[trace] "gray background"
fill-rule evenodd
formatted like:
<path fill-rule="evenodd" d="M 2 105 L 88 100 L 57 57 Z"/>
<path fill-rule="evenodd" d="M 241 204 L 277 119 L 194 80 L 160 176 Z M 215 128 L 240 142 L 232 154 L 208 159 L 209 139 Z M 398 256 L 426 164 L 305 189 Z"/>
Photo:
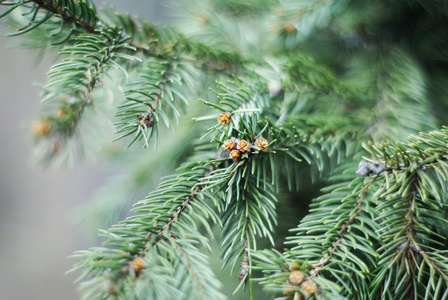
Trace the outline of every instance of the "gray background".
<path fill-rule="evenodd" d="M 76 250 L 85 249 L 93 245 L 74 224 L 71 219 L 71 212 L 81 203 L 87 201 L 97 187 L 107 180 L 106 165 L 101 162 L 94 164 L 85 162 L 77 165 L 74 170 L 64 170 L 53 168 L 45 169 L 35 165 L 32 155 L 33 142 L 30 127 L 39 114 L 40 100 L 40 89 L 33 83 L 46 83 L 46 73 L 51 65 L 50 59 L 44 59 L 37 67 L 33 67 L 35 56 L 32 50 L 25 50 L 10 48 L 14 38 L 0 37 L 0 152 L 0 299 L 11 300 L 36 299 L 79 299 L 80 295 L 74 282 L 76 274 L 63 275 L 73 266 L 74 260 L 67 258 Z M 160 22 L 161 18 L 159 1 L 137 0 L 106 1 L 119 9 L 140 15 L 154 22 Z M 0 27 L 0 32 L 5 34 L 5 27 Z M 105 1 L 94 1 L 101 4 Z"/>

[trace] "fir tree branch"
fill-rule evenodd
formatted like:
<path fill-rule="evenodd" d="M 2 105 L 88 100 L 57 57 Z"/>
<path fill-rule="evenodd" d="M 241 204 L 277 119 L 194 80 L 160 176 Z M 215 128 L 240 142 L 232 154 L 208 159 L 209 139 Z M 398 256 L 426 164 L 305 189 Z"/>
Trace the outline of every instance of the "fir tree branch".
<path fill-rule="evenodd" d="M 445 201 L 444 190 L 446 174 L 445 168 L 447 132 L 445 128 L 440 131 L 435 131 L 428 134 L 423 133 L 417 137 L 409 137 L 412 143 L 408 144 L 400 143 L 394 145 L 387 143 L 375 146 L 366 146 L 369 152 L 377 161 L 372 160 L 368 166 L 375 176 L 372 180 L 377 182 L 377 192 L 373 195 L 380 203 L 377 208 L 380 212 L 379 218 L 381 231 L 380 236 L 383 245 L 377 250 L 381 253 L 377 267 L 376 276 L 371 285 L 371 297 L 386 299 L 392 298 L 391 289 L 415 299 L 422 297 L 438 297 L 441 286 L 447 286 L 446 265 L 446 250 L 440 249 L 445 245 L 446 237 L 442 224 L 447 222 L 443 219 Z M 437 288 L 433 285 L 434 280 L 439 282 Z M 432 177 L 438 179 L 439 183 L 434 183 Z M 407 266 L 404 270 L 401 265 Z"/>
<path fill-rule="evenodd" d="M 200 189 L 199 185 L 198 187 L 191 191 L 191 192 L 182 203 L 173 213 L 171 217 L 164 223 L 161 229 L 157 232 L 156 237 L 152 243 L 152 245 L 155 245 L 163 236 L 166 231 L 170 230 L 173 225 L 175 221 L 175 219 L 178 219 L 182 213 L 193 199 L 195 195 Z M 147 236 L 148 241 L 151 238 L 152 232 L 149 232 Z M 207 177 L 207 175 L 204 176 Z"/>
<path fill-rule="evenodd" d="M 1 19 L 19 7 L 29 8 L 30 11 L 23 15 L 29 15 L 31 16 L 28 24 L 18 29 L 18 32 L 8 35 L 12 36 L 20 35 L 34 30 L 44 24 L 49 23 L 53 16 L 58 16 L 64 21 L 58 26 L 60 29 L 52 34 L 59 35 L 65 33 L 65 23 L 69 23 L 72 24 L 72 29 L 60 43 L 66 42 L 71 37 L 73 30 L 78 28 L 79 24 L 87 33 L 95 33 L 97 27 L 98 17 L 94 6 L 92 2 L 88 0 L 81 0 L 77 1 L 71 0 L 62 1 L 46 0 L 31 0 L 27 1 L 19 0 L 17 2 L 9 3 L 5 3 L 5 1 L 1 1 L 0 5 L 8 5 L 12 6 L 11 8 L 2 14 L 0 14 Z M 30 8 L 29 3 L 34 3 Z M 44 11 L 41 14 L 41 7 Z"/>
<path fill-rule="evenodd" d="M 368 287 L 362 283 L 368 280 L 369 275 L 368 263 L 374 261 L 377 254 L 373 248 L 374 234 L 378 227 L 370 218 L 369 206 L 371 201 L 365 191 L 361 195 L 356 195 L 356 191 L 362 190 L 362 178 L 353 178 L 353 174 L 333 176 L 332 181 L 341 182 L 325 188 L 332 193 L 325 194 L 314 200 L 310 207 L 310 211 L 295 230 L 297 236 L 288 238 L 287 244 L 294 246 L 283 254 L 268 250 L 258 251 L 252 254 L 257 265 L 256 269 L 264 270 L 266 278 L 260 280 L 267 290 L 275 292 L 281 292 L 285 295 L 307 295 L 306 299 L 314 294 L 332 299 L 343 296 L 353 297 L 355 295 L 361 299 L 368 299 Z M 348 167 L 344 164 L 343 169 L 352 170 L 353 167 Z M 336 285 L 340 285 L 344 288 L 342 290 Z M 296 278 L 300 274 L 300 281 Z M 317 288 L 309 289 L 313 285 Z M 329 210 L 332 214 L 326 214 Z"/>
<path fill-rule="evenodd" d="M 191 93 L 192 81 L 199 75 L 196 69 L 187 63 L 181 61 L 171 60 L 161 60 L 163 61 L 149 59 L 142 64 L 136 71 L 136 78 L 127 85 L 126 98 L 126 102 L 119 107 L 117 115 L 121 119 L 118 126 L 119 139 L 135 134 L 135 135 L 129 146 L 138 140 L 144 140 L 144 146 L 148 148 L 150 139 L 155 136 L 155 148 L 157 145 L 159 123 L 163 122 L 167 128 L 171 128 L 181 115 L 181 111 L 188 102 Z"/>
<path fill-rule="evenodd" d="M 323 268 L 328 264 L 332 257 L 334 252 L 338 250 L 338 245 L 344 242 L 344 235 L 349 231 L 347 231 L 350 226 L 355 220 L 356 218 L 362 211 L 360 208 L 362 204 L 362 196 L 358 196 L 358 202 L 353 210 L 354 212 L 348 216 L 348 219 L 342 227 L 338 233 L 338 237 L 336 241 L 334 241 L 328 251 L 317 263 L 312 265 L 313 269 L 310 272 L 310 278 L 316 277 Z"/>
<path fill-rule="evenodd" d="M 45 88 L 45 96 L 43 101 L 53 100 L 59 101 L 58 116 L 54 116 L 53 113 L 48 116 L 42 118 L 49 121 L 50 130 L 44 134 L 37 133 L 37 137 L 41 136 L 56 136 L 61 143 L 74 135 L 77 127 L 86 108 L 93 105 L 92 96 L 93 91 L 101 80 L 102 76 L 109 67 L 114 66 L 115 60 L 130 59 L 135 59 L 125 53 L 134 49 L 127 45 L 121 36 L 120 32 L 112 28 L 106 28 L 95 34 L 85 33 L 80 35 L 73 40 L 73 45 L 68 45 L 63 48 L 60 53 L 72 56 L 65 59 L 51 68 L 48 74 L 49 80 Z"/>
<path fill-rule="evenodd" d="M 87 32 L 94 33 L 96 29 L 97 23 L 96 24 L 97 18 L 93 3 L 85 1 L 69 1 L 64 7 L 58 1 L 48 0 L 30 0 L 31 2 L 35 2 L 41 7 L 54 14 L 58 15 L 67 22 L 80 24 Z M 77 13 L 81 13 L 78 15 Z"/>
<path fill-rule="evenodd" d="M 139 214 L 130 218 L 104 233 L 109 238 L 105 244 L 108 248 L 93 249 L 89 252 L 77 254 L 84 260 L 77 265 L 87 267 L 87 272 L 83 276 L 89 273 L 95 277 L 104 277 L 102 273 L 106 268 L 112 270 L 104 278 L 112 282 L 115 291 L 119 294 L 130 288 L 128 283 L 129 276 L 138 278 L 147 276 L 145 268 L 150 254 L 164 259 L 170 262 L 173 272 L 185 272 L 182 268 L 186 268 L 190 277 L 170 282 L 179 288 L 192 280 L 197 288 L 200 284 L 200 290 L 194 287 L 188 292 L 192 295 L 202 295 L 197 299 L 202 299 L 207 295 L 214 295 L 220 300 L 222 296 L 218 290 L 216 280 L 206 265 L 205 256 L 199 254 L 199 250 L 193 246 L 193 239 L 208 247 L 207 242 L 197 230 L 197 221 L 211 232 L 205 218 L 210 217 L 216 221 L 215 213 L 211 209 L 204 201 L 202 193 L 200 194 L 203 179 L 213 166 L 214 160 L 189 163 L 183 167 L 185 173 L 167 178 L 159 187 L 159 189 L 151 193 L 147 199 L 138 203 L 134 211 Z M 173 245 L 176 250 L 179 254 L 172 253 Z M 201 210 L 201 215 L 192 210 Z M 196 171 L 188 171 L 191 166 Z M 98 257 L 92 262 L 91 257 Z M 189 213 L 185 212 L 188 207 Z M 183 262 L 179 263 L 180 258 Z"/>

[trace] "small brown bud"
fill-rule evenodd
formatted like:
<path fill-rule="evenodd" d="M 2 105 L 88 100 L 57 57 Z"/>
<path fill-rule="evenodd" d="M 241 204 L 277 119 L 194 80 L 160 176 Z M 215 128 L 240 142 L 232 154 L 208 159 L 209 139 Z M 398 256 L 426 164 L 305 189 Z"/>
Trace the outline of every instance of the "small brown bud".
<path fill-rule="evenodd" d="M 57 115 L 60 117 L 65 115 L 66 113 L 66 111 L 62 108 L 58 108 L 57 111 Z"/>
<path fill-rule="evenodd" d="M 235 149 L 236 145 L 236 141 L 235 143 L 234 139 L 232 139 L 224 141 L 223 145 L 221 146 L 226 150 L 231 150 Z"/>
<path fill-rule="evenodd" d="M 298 285 L 302 283 L 304 281 L 305 277 L 305 273 L 301 271 L 293 271 L 290 273 L 289 280 L 290 282 L 296 285 Z"/>
<path fill-rule="evenodd" d="M 238 150 L 234 150 L 230 152 L 229 157 L 234 160 L 237 160 L 240 156 L 240 152 Z"/>
<path fill-rule="evenodd" d="M 45 119 L 42 119 L 35 123 L 32 128 L 34 136 L 41 136 L 48 135 L 51 129 L 51 125 L 49 121 Z"/>
<path fill-rule="evenodd" d="M 236 148 L 242 152 L 245 153 L 243 152 L 248 152 L 250 149 L 250 143 L 248 141 L 244 140 L 240 140 L 238 143 Z"/>
<path fill-rule="evenodd" d="M 242 281 L 245 277 L 247 273 L 247 269 L 243 267 L 238 275 L 239 282 L 240 281 Z"/>
<path fill-rule="evenodd" d="M 254 145 L 260 149 L 261 150 L 266 149 L 268 145 L 268 142 L 265 138 L 261 137 L 260 137 L 255 140 Z"/>
<path fill-rule="evenodd" d="M 294 300 L 305 300 L 305 299 L 304 295 L 298 292 L 296 292 L 296 294 L 294 298 Z"/>
<path fill-rule="evenodd" d="M 295 26 L 293 25 L 294 24 L 289 23 L 285 24 L 283 28 L 286 33 L 290 34 L 295 32 L 296 30 Z"/>
<path fill-rule="evenodd" d="M 230 114 L 226 112 L 221 112 L 223 113 L 220 113 L 218 117 L 218 121 L 221 125 L 225 125 L 229 123 L 231 118 L 231 115 Z"/>
<path fill-rule="evenodd" d="M 140 123 L 140 125 L 145 125 L 149 127 L 150 126 L 153 124 L 152 116 L 148 113 L 140 113 L 138 114 L 137 115 L 137 119 Z"/>
<path fill-rule="evenodd" d="M 135 257 L 129 264 L 130 268 L 135 272 L 137 272 L 143 269 L 145 264 L 144 260 L 140 257 Z"/>
<path fill-rule="evenodd" d="M 304 281 L 300 286 L 301 289 L 311 295 L 312 295 L 318 290 L 317 286 L 314 282 L 310 281 Z"/>

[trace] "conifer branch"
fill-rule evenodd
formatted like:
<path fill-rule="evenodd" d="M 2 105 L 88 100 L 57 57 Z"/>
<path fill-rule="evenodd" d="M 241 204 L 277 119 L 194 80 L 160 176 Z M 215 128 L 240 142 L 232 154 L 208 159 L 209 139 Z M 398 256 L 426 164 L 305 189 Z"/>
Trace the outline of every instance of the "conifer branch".
<path fill-rule="evenodd" d="M 190 239 L 194 239 L 201 242 L 204 246 L 208 247 L 207 243 L 197 230 L 197 222 L 210 230 L 205 218 L 210 217 L 216 221 L 216 214 L 199 197 L 202 181 L 212 166 L 213 160 L 208 161 L 194 162 L 184 166 L 186 173 L 169 177 L 160 185 L 158 190 L 151 193 L 146 200 L 140 202 L 134 211 L 138 213 L 146 213 L 134 216 L 105 232 L 108 240 L 105 244 L 106 248 L 93 249 L 89 252 L 79 254 L 84 260 L 80 262 L 78 266 L 86 266 L 95 277 L 102 276 L 102 271 L 109 268 L 111 273 L 105 277 L 113 284 L 115 290 L 127 289 L 129 275 L 138 278 L 147 276 L 145 270 L 149 255 L 164 258 L 172 264 L 173 272 L 183 272 L 182 268 L 186 266 L 191 277 L 183 279 L 179 282 L 171 282 L 179 287 L 192 280 L 199 289 L 194 287 L 188 292 L 192 295 L 202 295 L 197 299 L 202 299 L 208 294 L 214 295 L 220 300 L 222 296 L 218 290 L 216 280 L 207 268 L 204 256 L 200 255 Z M 202 214 L 193 213 L 192 209 L 199 204 Z M 178 250 L 179 256 L 170 250 L 172 244 Z M 90 260 L 92 256 L 100 258 L 99 262 Z M 186 171 L 193 165 L 196 171 Z M 176 263 L 180 258 L 185 260 L 180 264 Z M 192 211 L 186 215 L 187 207 Z M 179 199 L 184 199 L 180 204 Z M 163 208 L 159 206 L 163 202 Z M 166 220 L 164 223 L 159 220 Z M 89 275 L 86 272 L 83 276 Z"/>
<path fill-rule="evenodd" d="M 184 106 L 188 104 L 191 91 L 191 81 L 196 76 L 198 76 L 197 71 L 194 67 L 181 61 L 171 60 L 153 60 L 149 59 L 139 66 L 136 72 L 137 77 L 127 85 L 126 98 L 126 102 L 119 107 L 117 115 L 121 119 L 118 126 L 119 139 L 135 134 L 135 135 L 129 146 L 138 140 L 144 140 L 144 146 L 148 148 L 150 139 L 155 136 L 155 147 L 157 144 L 159 123 L 163 122 L 167 128 L 172 128 L 180 116 Z"/>
<path fill-rule="evenodd" d="M 65 23 L 70 23 L 72 28 L 65 38 L 58 43 L 66 42 L 71 36 L 74 30 L 78 28 L 79 24 L 87 33 L 96 33 L 98 18 L 95 8 L 92 2 L 88 0 L 81 0 L 77 1 L 71 0 L 64 1 L 44 0 L 31 0 L 27 1 L 20 0 L 10 3 L 5 3 L 5 1 L 1 1 L 0 5 L 10 5 L 12 7 L 2 14 L 0 14 L 1 19 L 19 7 L 29 8 L 29 12 L 23 15 L 29 15 L 31 16 L 27 25 L 19 28 L 17 32 L 9 35 L 10 36 L 20 35 L 37 29 L 44 24 L 51 22 L 53 16 L 58 16 L 64 21 L 58 25 L 59 29 L 53 32 L 53 35 L 58 35 L 65 34 L 66 30 Z M 34 3 L 30 8 L 29 3 Z"/>
<path fill-rule="evenodd" d="M 439 280 L 438 286 L 447 285 L 447 279 L 440 267 L 444 265 L 444 251 L 436 248 L 447 238 L 439 233 L 440 223 L 442 216 L 436 207 L 442 207 L 444 202 L 441 188 L 429 183 L 430 178 L 426 173 L 437 173 L 440 185 L 444 186 L 445 171 L 445 162 L 447 133 L 446 128 L 441 131 L 436 131 L 416 137 L 409 137 L 412 143 L 408 144 L 403 143 L 394 145 L 387 143 L 375 146 L 364 146 L 374 158 L 367 167 L 371 172 L 376 174 L 373 180 L 378 182 L 377 191 L 374 195 L 380 202 L 379 208 L 382 232 L 379 237 L 382 241 L 382 246 L 377 250 L 382 254 L 379 258 L 377 274 L 372 283 L 371 297 L 390 297 L 390 288 L 415 298 L 420 296 L 421 291 L 425 291 L 425 297 L 435 297 L 440 291 L 428 282 L 420 280 L 424 274 L 431 274 L 430 279 L 425 280 Z M 396 276 L 400 276 L 400 282 L 390 280 Z M 406 265 L 406 271 L 399 268 L 402 264 Z M 427 259 L 430 252 L 434 259 Z"/>
<path fill-rule="evenodd" d="M 176 218 L 179 218 L 182 213 L 193 199 L 195 195 L 199 190 L 199 186 L 192 190 L 190 194 L 190 195 L 186 197 L 186 198 L 178 208 L 174 211 L 172 215 L 157 233 L 156 237 L 152 243 L 154 245 L 161 239 L 166 231 L 170 230 L 174 223 Z M 152 232 L 149 232 L 147 236 L 149 240 Z"/>
<path fill-rule="evenodd" d="M 356 218 L 362 211 L 360 208 L 362 203 L 362 199 L 359 195 L 358 202 L 354 208 L 354 212 L 348 216 L 348 219 L 342 227 L 338 233 L 339 238 L 335 241 L 332 244 L 328 251 L 317 263 L 312 265 L 313 269 L 310 272 L 310 278 L 316 277 L 319 273 L 331 259 L 335 251 L 338 250 L 338 245 L 344 242 L 344 235 L 346 234 L 349 227 L 354 222 Z"/>
<path fill-rule="evenodd" d="M 86 108 L 93 105 L 92 95 L 106 70 L 122 59 L 135 59 L 125 53 L 134 49 L 127 45 L 121 36 L 120 32 L 113 28 L 106 28 L 96 34 L 84 33 L 75 38 L 72 45 L 68 45 L 63 48 L 60 53 L 70 55 L 72 55 L 51 68 L 48 74 L 49 80 L 45 88 L 45 96 L 43 101 L 47 101 L 52 100 L 58 102 L 58 116 L 54 116 L 54 111 L 48 116 L 42 118 L 48 120 L 51 131 L 44 135 L 55 136 L 61 143 L 73 136 Z"/>
<path fill-rule="evenodd" d="M 97 19 L 94 7 L 92 3 L 84 1 L 70 1 L 64 6 L 60 5 L 58 1 L 48 0 L 30 0 L 30 2 L 35 2 L 41 7 L 54 14 L 58 15 L 67 22 L 80 24 L 87 32 L 94 33 L 96 29 L 97 23 L 96 24 Z M 77 14 L 79 10 L 80 14 Z M 83 15 L 87 13 L 87 16 Z"/>
<path fill-rule="evenodd" d="M 252 281 L 257 280 L 269 291 L 289 300 L 340 299 L 374 300 L 382 299 L 448 299 L 448 232 L 446 187 L 448 179 L 448 129 L 428 132 L 447 119 L 442 95 L 448 94 L 444 82 L 448 55 L 439 50 L 447 44 L 444 6 L 435 0 L 403 2 L 329 0 L 246 0 L 200 0 L 197 4 L 184 0 L 179 11 L 190 19 L 179 29 L 151 24 L 134 17 L 105 9 L 101 18 L 90 0 L 0 0 L 3 11 L 0 18 L 10 15 L 11 27 L 20 29 L 11 35 L 27 34 L 32 48 L 54 45 L 66 58 L 51 68 L 44 98 L 54 104 L 33 129 L 37 141 L 55 142 L 51 153 L 62 153 L 56 143 L 91 133 L 83 128 L 95 103 L 95 113 L 106 113 L 96 98 L 107 74 L 127 99 L 118 109 L 118 138 L 130 138 L 129 145 L 137 141 L 157 146 L 160 125 L 173 130 L 178 121 L 187 118 L 186 107 L 199 97 L 207 106 L 192 106 L 196 119 L 206 121 L 182 130 L 195 132 L 181 137 L 168 155 L 166 150 L 171 144 L 162 140 L 162 150 L 172 166 L 182 163 L 175 175 L 169 176 L 145 199 L 137 203 L 131 216 L 101 234 L 107 239 L 103 246 L 76 253 L 86 299 L 223 299 L 220 286 L 201 249 L 211 250 L 207 237 L 213 237 L 214 223 L 222 226 L 219 243 L 223 265 L 232 264 L 231 273 L 239 266 L 240 287 L 250 283 L 250 297 L 255 298 Z M 147 181 L 154 165 L 147 162 L 129 171 L 126 192 L 135 193 L 134 187 Z M 274 247 L 274 230 L 281 221 L 279 233 L 295 225 L 283 251 L 262 249 L 263 240 L 269 240 Z M 327 185 L 314 200 L 308 194 L 318 194 L 309 181 Z M 266 277 L 255 280 L 253 270 L 260 270 Z M 401 143 L 405 135 L 428 130 Z M 362 160 L 362 141 L 367 154 Z M 19 8 L 23 14 L 9 14 Z M 124 160 L 132 153 L 118 155 Z M 107 72 L 116 67 L 121 73 Z M 296 210 L 288 209 L 293 201 Z M 98 141 L 82 141 L 93 145 Z"/>

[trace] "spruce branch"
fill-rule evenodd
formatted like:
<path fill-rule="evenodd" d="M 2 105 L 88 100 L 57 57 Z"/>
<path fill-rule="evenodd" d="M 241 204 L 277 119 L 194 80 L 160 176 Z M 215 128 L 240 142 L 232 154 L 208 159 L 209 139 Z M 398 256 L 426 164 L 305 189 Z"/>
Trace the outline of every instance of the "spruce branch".
<path fill-rule="evenodd" d="M 174 123 L 177 123 L 182 111 L 189 101 L 190 96 L 193 92 L 191 88 L 193 79 L 199 75 L 196 69 L 189 64 L 182 61 L 156 60 L 149 59 L 142 64 L 136 71 L 136 78 L 126 85 L 126 102 L 119 106 L 117 116 L 121 118 L 118 127 L 119 139 L 135 134 L 134 138 L 129 144 L 129 146 L 138 140 L 144 140 L 144 146 L 148 148 L 150 139 L 155 136 L 155 148 L 157 145 L 159 123 L 163 122 L 167 128 L 174 128 Z"/>
<path fill-rule="evenodd" d="M 443 5 L 434 1 L 356 3 L 348 0 L 243 1 L 221 0 L 184 1 L 180 9 L 189 19 L 180 29 L 155 25 L 107 8 L 101 18 L 89 0 L 16 0 L 10 2 L 0 1 L 7 8 L 0 18 L 20 8 L 27 23 L 15 34 L 26 33 L 35 45 L 59 44 L 65 59 L 50 70 L 45 97 L 56 106 L 33 127 L 36 140 L 54 139 L 64 141 L 77 136 L 94 104 L 107 75 L 124 90 L 125 102 L 118 108 L 118 138 L 130 138 L 128 145 L 138 141 L 156 146 L 161 125 L 173 130 L 192 99 L 201 98 L 205 106 L 192 108 L 203 122 L 184 130 L 196 132 L 177 143 L 171 164 L 184 161 L 176 174 L 168 177 L 145 199 L 136 204 L 133 215 L 102 233 L 106 240 L 103 246 L 77 253 L 86 298 L 147 299 L 222 299 L 220 285 L 209 266 L 203 249 L 210 250 L 209 240 L 216 224 L 222 225 L 219 242 L 223 264 L 239 269 L 240 287 L 249 284 L 251 297 L 255 297 L 252 282 L 258 280 L 269 291 L 282 294 L 282 299 L 448 299 L 448 234 L 446 185 L 448 178 L 448 128 L 420 134 L 400 143 L 407 134 L 434 129 L 437 121 L 431 109 L 443 112 L 443 89 L 432 84 L 434 77 L 446 78 L 445 67 L 446 53 L 432 49 L 446 49 Z M 296 225 L 284 251 L 263 249 L 265 240 L 274 243 L 276 225 L 289 217 L 275 211 L 289 201 L 282 191 L 285 184 L 297 210 L 306 211 L 310 188 L 303 185 L 316 179 L 329 184 L 311 204 L 306 217 L 289 212 Z M 136 172 L 141 182 L 155 172 L 150 162 Z M 360 145 L 363 140 L 367 155 L 357 166 L 362 150 Z M 265 278 L 254 279 L 255 269 L 264 272 Z M 113 67 L 121 70 L 119 76 L 110 71 Z M 202 142 L 196 143 L 191 140 L 202 135 Z M 135 192 L 130 184 L 127 191 Z"/>
<path fill-rule="evenodd" d="M 82 0 L 80 1 L 67 1 L 65 4 L 59 3 L 61 1 L 43 0 L 31 0 L 29 1 L 34 2 L 51 13 L 55 14 L 60 16 L 64 21 L 72 23 L 80 24 L 87 32 L 94 33 L 97 25 L 97 17 L 94 5 L 89 1 Z"/>
<path fill-rule="evenodd" d="M 173 213 L 171 217 L 164 223 L 161 229 L 157 232 L 156 237 L 152 243 L 154 245 L 161 239 L 166 232 L 170 230 L 173 225 L 175 221 L 175 219 L 178 219 L 182 213 L 193 199 L 194 199 L 195 194 L 201 189 L 198 185 L 194 190 L 191 191 L 190 195 L 186 197 L 186 198 L 182 203 Z M 151 239 L 152 232 L 148 232 L 147 239 Z"/>
<path fill-rule="evenodd" d="M 77 267 L 85 266 L 87 270 L 83 277 L 90 274 L 94 278 L 102 277 L 112 283 L 115 292 L 119 294 L 128 290 L 132 292 L 135 289 L 131 287 L 134 283 L 127 281 L 134 275 L 136 279 L 147 278 L 146 267 L 147 262 L 154 256 L 157 262 L 162 259 L 169 263 L 173 272 L 178 272 L 180 277 L 172 278 L 169 283 L 179 289 L 190 281 L 195 285 L 190 289 L 181 291 L 189 293 L 192 297 L 197 294 L 199 300 L 211 295 L 218 299 L 222 299 L 217 282 L 207 265 L 206 259 L 193 244 L 199 241 L 203 246 L 208 247 L 207 241 L 198 231 L 197 224 L 201 224 L 211 234 L 206 218 L 211 217 L 216 223 L 217 217 L 199 193 L 203 178 L 213 164 L 213 159 L 208 161 L 194 162 L 184 166 L 184 173 L 169 177 L 162 182 L 158 189 L 150 194 L 147 199 L 138 203 L 134 211 L 139 214 L 129 218 L 103 234 L 108 238 L 105 244 L 106 248 L 97 248 L 87 252 L 80 252 L 76 256 L 83 259 Z M 186 269 L 191 276 L 187 278 L 182 277 Z M 96 286 L 99 293 L 109 293 L 109 291 L 101 291 L 101 286 Z M 195 171 L 190 171 L 189 167 L 194 167 Z M 104 270 L 109 270 L 107 274 L 103 274 Z M 197 289 L 198 285 L 202 288 Z"/>
<path fill-rule="evenodd" d="M 380 145 L 366 145 L 365 147 L 381 167 L 371 180 L 376 182 L 377 190 L 373 196 L 378 200 L 378 205 L 380 225 L 379 237 L 382 241 L 382 245 L 378 250 L 380 254 L 375 278 L 371 285 L 371 297 L 384 298 L 388 299 L 394 296 L 390 294 L 390 288 L 412 298 L 423 297 L 440 297 L 440 287 L 447 286 L 446 265 L 446 252 L 443 248 L 446 243 L 446 232 L 443 224 L 448 222 L 443 219 L 446 203 L 444 192 L 446 175 L 445 170 L 447 132 L 445 128 L 440 131 L 435 131 L 410 137 L 411 144 L 400 143 L 394 144 L 384 143 Z M 434 281 L 438 281 L 438 289 L 434 285 Z M 401 281 L 391 280 L 398 277 Z"/>
<path fill-rule="evenodd" d="M 361 206 L 363 203 L 361 196 L 358 196 L 358 202 L 354 208 L 352 213 L 348 216 L 348 220 L 346 221 L 338 232 L 338 238 L 331 245 L 328 252 L 318 261 L 318 263 L 312 265 L 313 269 L 310 272 L 310 278 L 316 277 L 319 273 L 331 259 L 334 253 L 334 252 L 338 250 L 338 245 L 344 242 L 344 237 L 351 225 L 355 222 L 356 218 L 362 211 Z"/>
<path fill-rule="evenodd" d="M 35 132 L 36 138 L 56 139 L 57 143 L 62 145 L 74 135 L 84 112 L 87 107 L 92 107 L 94 103 L 92 99 L 94 90 L 102 80 L 104 74 L 111 67 L 115 67 L 116 61 L 136 59 L 126 53 L 135 50 L 122 38 L 120 30 L 113 28 L 105 28 L 95 34 L 85 33 L 81 34 L 73 39 L 73 43 L 64 47 L 60 53 L 69 56 L 62 61 L 51 68 L 48 74 L 49 80 L 44 90 L 44 97 L 43 101 L 51 101 L 57 105 L 57 116 L 53 111 L 47 116 L 41 118 L 47 122 L 50 129 L 46 132 Z"/>
<path fill-rule="evenodd" d="M 289 238 L 285 244 L 293 246 L 283 254 L 269 250 L 257 251 L 252 254 L 256 263 L 256 269 L 263 270 L 266 277 L 260 280 L 267 290 L 274 292 L 281 292 L 285 295 L 305 295 L 307 299 L 315 294 L 324 299 L 343 296 L 356 297 L 360 299 L 368 299 L 368 287 L 362 283 L 369 279 L 369 262 L 373 263 L 378 255 L 373 247 L 375 240 L 375 232 L 379 227 L 371 218 L 371 212 L 368 208 L 372 204 L 369 195 L 364 191 L 357 196 L 357 191 L 362 190 L 363 178 L 353 178 L 352 174 L 332 176 L 333 185 L 327 187 L 324 191 L 330 192 L 314 200 L 310 207 L 310 212 L 293 232 L 297 235 Z M 296 281 L 295 276 L 297 271 L 304 275 L 302 280 Z M 314 283 L 317 289 L 310 294 L 308 289 Z M 340 167 L 349 170 L 353 168 L 345 165 Z M 327 210 L 331 210 L 332 214 L 326 214 Z M 313 282 L 308 285 L 302 282 Z"/>
<path fill-rule="evenodd" d="M 63 20 L 61 24 L 59 24 L 59 30 L 54 32 L 55 35 L 65 34 L 66 24 L 72 24 L 72 28 L 64 39 L 60 43 L 67 41 L 71 36 L 74 30 L 78 30 L 78 26 L 88 33 L 95 33 L 99 19 L 94 6 L 90 0 L 80 0 L 76 1 L 72 0 L 59 1 L 49 0 L 31 0 L 27 1 L 21 0 L 14 2 L 9 2 L 1 1 L 0 5 L 8 5 L 12 7 L 0 15 L 0 18 L 3 18 L 19 7 L 28 8 L 29 12 L 23 15 L 30 15 L 31 17 L 28 24 L 18 29 L 18 32 L 9 35 L 12 36 L 24 34 L 36 29 L 42 25 L 47 23 L 51 20 L 53 16 L 58 16 Z M 39 13 L 42 9 L 43 13 Z M 33 3 L 31 6 L 28 4 Z"/>

